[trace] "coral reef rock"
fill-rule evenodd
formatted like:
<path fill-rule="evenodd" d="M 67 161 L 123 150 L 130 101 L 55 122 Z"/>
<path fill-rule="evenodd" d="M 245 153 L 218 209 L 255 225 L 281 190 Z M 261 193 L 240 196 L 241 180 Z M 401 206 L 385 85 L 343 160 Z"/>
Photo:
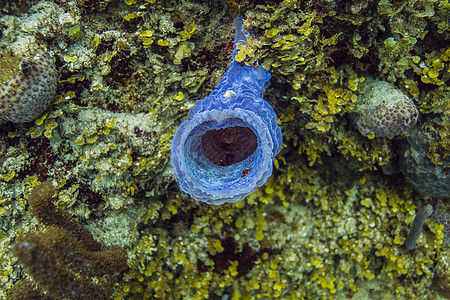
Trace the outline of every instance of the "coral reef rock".
<path fill-rule="evenodd" d="M 433 130 L 430 124 L 425 124 L 420 128 L 416 127 L 412 131 L 410 135 L 402 145 L 401 147 L 400 160 L 400 169 L 405 177 L 413 186 L 417 190 L 424 195 L 434 197 L 450 197 L 450 175 L 446 169 L 450 161 L 450 156 L 445 159 L 443 164 L 436 165 L 427 157 L 429 150 L 429 137 L 433 135 Z"/>

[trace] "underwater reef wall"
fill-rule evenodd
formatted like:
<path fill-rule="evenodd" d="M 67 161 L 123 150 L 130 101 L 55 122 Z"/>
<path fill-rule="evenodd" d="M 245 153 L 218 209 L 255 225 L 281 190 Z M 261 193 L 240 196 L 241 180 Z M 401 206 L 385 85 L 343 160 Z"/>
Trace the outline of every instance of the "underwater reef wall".
<path fill-rule="evenodd" d="M 448 190 L 450 143 L 450 3 L 446 0 L 265 1 L 241 0 L 200 1 L 122 0 L 0 1 L 0 81 L 3 93 L 31 93 L 31 101 L 15 101 L 14 118 L 3 114 L 7 105 L 2 95 L 0 119 L 0 298 L 8 298 L 31 278 L 13 252 L 13 246 L 22 236 L 43 237 L 55 234 L 32 215 L 29 202 L 33 188 L 49 181 L 55 188 L 54 203 L 78 221 L 104 248 L 116 245 L 126 250 L 128 268 L 115 278 L 111 299 L 359 299 L 368 294 L 397 299 L 443 299 L 450 298 L 448 224 L 450 206 Z M 242 16 L 245 41 L 237 48 L 236 63 L 253 68 L 261 67 L 273 76 L 263 96 L 277 115 L 276 123 L 284 133 L 281 149 L 273 161 L 273 173 L 266 183 L 241 201 L 216 206 L 198 202 L 179 189 L 169 160 L 173 136 L 198 99 L 205 99 L 219 83 L 232 60 L 234 29 L 233 19 Z M 418 212 L 429 204 L 440 213 L 438 223 L 427 217 L 420 233 L 414 235 L 414 248 L 406 252 L 403 246 Z M 383 93 L 369 92 L 379 85 L 404 100 L 390 104 L 390 98 L 377 99 L 375 113 L 365 105 Z M 51 79 L 41 92 L 25 76 L 37 70 Z M 42 50 L 49 57 L 47 69 L 19 61 L 24 57 L 32 58 Z M 12 76 L 18 76 L 20 91 L 8 84 Z M 366 125 L 389 126 L 389 132 L 370 127 Z"/>

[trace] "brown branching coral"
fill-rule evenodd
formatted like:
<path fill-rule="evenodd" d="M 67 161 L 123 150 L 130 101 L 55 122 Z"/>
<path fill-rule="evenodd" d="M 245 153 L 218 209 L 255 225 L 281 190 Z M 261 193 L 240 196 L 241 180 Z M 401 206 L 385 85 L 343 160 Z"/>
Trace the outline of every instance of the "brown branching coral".
<path fill-rule="evenodd" d="M 37 218 L 39 222 L 47 226 L 51 226 L 52 225 L 66 230 L 71 233 L 74 238 L 78 240 L 91 251 L 100 251 L 102 246 L 102 245 L 93 238 L 91 234 L 86 228 L 82 226 L 66 212 L 62 210 L 52 203 L 51 198 L 55 192 L 55 190 L 50 182 L 47 182 L 35 187 L 29 197 L 30 213 Z"/>
<path fill-rule="evenodd" d="M 52 299 L 109 299 L 113 282 L 113 276 L 127 268 L 127 257 L 126 252 L 123 248 L 116 246 L 105 247 L 94 239 L 90 232 L 67 213 L 52 203 L 51 198 L 55 191 L 51 183 L 44 183 L 35 187 L 30 195 L 29 200 L 31 214 L 37 218 L 41 223 L 47 226 L 46 231 L 42 233 L 31 233 L 17 240 L 13 252 L 37 285 L 37 291 L 31 281 L 23 281 L 15 287 L 12 295 L 14 299 L 30 299 L 40 294 L 39 298 Z"/>

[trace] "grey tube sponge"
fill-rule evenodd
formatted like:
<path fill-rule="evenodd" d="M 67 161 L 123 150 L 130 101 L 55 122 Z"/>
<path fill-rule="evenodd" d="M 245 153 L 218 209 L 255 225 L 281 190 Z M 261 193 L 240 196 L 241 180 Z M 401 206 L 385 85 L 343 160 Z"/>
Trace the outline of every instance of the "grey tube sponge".
<path fill-rule="evenodd" d="M 416 215 L 410 232 L 408 236 L 405 241 L 404 246 L 405 251 L 407 251 L 414 250 L 416 242 L 420 236 L 423 226 L 425 219 L 431 216 L 433 212 L 433 207 L 430 203 L 424 207 L 422 207 Z"/>

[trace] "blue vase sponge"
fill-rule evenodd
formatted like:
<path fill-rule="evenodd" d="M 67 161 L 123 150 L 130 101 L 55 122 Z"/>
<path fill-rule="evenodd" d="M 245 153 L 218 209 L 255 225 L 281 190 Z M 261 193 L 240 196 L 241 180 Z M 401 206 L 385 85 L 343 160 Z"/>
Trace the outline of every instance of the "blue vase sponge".
<path fill-rule="evenodd" d="M 227 202 L 232 203 L 242 200 L 256 189 L 264 184 L 271 175 L 273 170 L 273 159 L 280 149 L 282 142 L 282 135 L 281 130 L 277 123 L 277 116 L 273 109 L 262 97 L 271 75 L 260 66 L 254 67 L 240 63 L 235 60 L 239 45 L 245 45 L 248 34 L 244 33 L 242 18 L 236 18 L 234 22 L 236 33 L 234 44 L 233 57 L 229 67 L 221 81 L 211 94 L 202 100 L 197 100 L 194 106 L 189 112 L 186 120 L 181 123 L 174 136 L 171 147 L 171 163 L 175 169 L 174 173 L 182 190 L 188 193 L 196 200 L 205 202 L 209 204 L 220 205 Z"/>

